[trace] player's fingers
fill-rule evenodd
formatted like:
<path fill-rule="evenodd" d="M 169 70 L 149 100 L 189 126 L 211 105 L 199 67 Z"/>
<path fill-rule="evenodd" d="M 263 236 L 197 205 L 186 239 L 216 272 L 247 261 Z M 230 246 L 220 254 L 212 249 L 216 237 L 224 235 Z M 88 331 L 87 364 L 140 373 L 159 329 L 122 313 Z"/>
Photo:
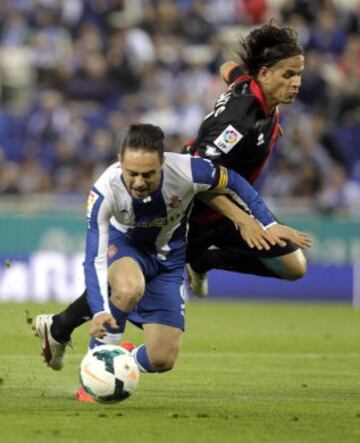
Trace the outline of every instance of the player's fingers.
<path fill-rule="evenodd" d="M 271 232 L 262 230 L 262 237 L 265 238 L 269 245 L 274 246 L 277 244 L 276 238 L 277 240 L 276 236 L 272 235 Z"/>
<path fill-rule="evenodd" d="M 268 250 L 270 249 L 270 245 L 269 244 L 266 240 L 262 235 L 258 235 L 260 236 L 257 236 L 257 249 L 261 250 L 266 249 L 264 250 Z"/>
<path fill-rule="evenodd" d="M 118 324 L 116 320 L 114 319 L 116 318 L 111 317 L 111 318 L 108 322 L 111 328 L 118 328 Z"/>
<path fill-rule="evenodd" d="M 266 239 L 262 237 L 261 238 L 261 243 L 264 249 L 266 250 L 270 250 L 271 246 L 272 246 L 270 242 Z"/>
<path fill-rule="evenodd" d="M 280 237 L 276 237 L 276 244 L 281 247 L 285 247 L 287 243 L 281 238 Z"/>
<path fill-rule="evenodd" d="M 252 250 L 255 246 L 252 236 L 250 235 L 249 234 L 246 229 L 242 229 L 241 231 L 240 229 L 240 233 L 243 239 Z"/>
<path fill-rule="evenodd" d="M 312 241 L 308 239 L 301 239 L 301 241 L 299 241 L 300 246 L 303 247 L 311 247 L 312 245 Z"/>
<path fill-rule="evenodd" d="M 254 240 L 253 243 L 254 243 L 254 247 L 258 250 L 263 250 L 263 247 L 260 241 L 256 240 Z"/>
<path fill-rule="evenodd" d="M 94 337 L 103 338 L 105 335 L 105 330 L 103 328 L 99 328 L 96 326 L 92 326 L 89 331 L 89 334 Z"/>

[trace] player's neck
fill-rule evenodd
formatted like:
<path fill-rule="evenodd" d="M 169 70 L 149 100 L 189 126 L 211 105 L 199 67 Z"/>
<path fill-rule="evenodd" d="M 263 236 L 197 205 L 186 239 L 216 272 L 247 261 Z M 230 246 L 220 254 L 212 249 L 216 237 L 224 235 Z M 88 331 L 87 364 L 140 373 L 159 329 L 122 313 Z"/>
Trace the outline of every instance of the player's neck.
<path fill-rule="evenodd" d="M 267 106 L 268 112 L 269 114 L 273 114 L 274 113 L 276 109 L 279 104 L 278 102 L 265 95 L 265 98 Z"/>

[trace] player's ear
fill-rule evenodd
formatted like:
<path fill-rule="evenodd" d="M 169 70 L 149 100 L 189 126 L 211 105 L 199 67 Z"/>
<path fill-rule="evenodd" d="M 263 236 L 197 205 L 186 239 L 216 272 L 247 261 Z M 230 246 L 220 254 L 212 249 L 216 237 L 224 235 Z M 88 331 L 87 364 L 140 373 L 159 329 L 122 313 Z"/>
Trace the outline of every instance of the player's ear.
<path fill-rule="evenodd" d="M 258 73 L 257 78 L 260 84 L 268 84 L 270 71 L 269 67 L 265 66 L 264 66 L 260 68 Z"/>
<path fill-rule="evenodd" d="M 258 78 L 263 80 L 263 79 L 267 78 L 269 72 L 269 68 L 266 66 L 262 66 L 259 70 L 258 74 Z"/>

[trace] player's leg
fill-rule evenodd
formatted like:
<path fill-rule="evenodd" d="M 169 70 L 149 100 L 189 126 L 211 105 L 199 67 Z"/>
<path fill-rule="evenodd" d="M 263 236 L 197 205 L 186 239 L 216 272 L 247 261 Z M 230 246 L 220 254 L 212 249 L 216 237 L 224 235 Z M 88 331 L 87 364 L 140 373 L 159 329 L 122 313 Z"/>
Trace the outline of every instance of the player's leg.
<path fill-rule="evenodd" d="M 54 339 L 61 343 L 65 343 L 69 341 L 74 330 L 92 318 L 92 313 L 87 301 L 87 293 L 85 289 L 82 295 L 69 305 L 61 312 L 52 316 L 52 324 L 50 330 Z"/>
<path fill-rule="evenodd" d="M 111 290 L 111 294 L 109 304 L 111 312 L 118 324 L 118 328 L 114 329 L 109 327 L 106 328 L 106 335 L 102 338 L 97 338 L 93 337 L 90 341 L 90 348 L 102 344 L 119 344 L 125 329 L 126 322 L 128 315 L 133 309 L 143 296 L 145 288 L 145 280 L 142 269 L 135 257 L 137 252 L 134 249 L 134 253 L 130 252 L 129 256 L 124 256 L 112 262 L 108 271 L 108 279 Z"/>
<path fill-rule="evenodd" d="M 189 236 L 188 258 L 192 273 L 192 278 L 195 274 L 195 281 L 205 281 L 206 273 L 212 269 L 221 269 L 236 272 L 290 280 L 295 280 L 304 276 L 306 272 L 306 258 L 301 250 L 289 242 L 284 248 L 277 246 L 272 247 L 269 251 L 263 250 L 251 249 L 242 238 L 239 232 L 229 220 L 225 219 L 208 226 L 193 225 L 190 231 L 193 235 Z M 198 293 L 195 285 L 195 289 L 191 288 L 196 295 L 203 296 Z M 209 232 L 208 236 L 205 231 Z"/>
<path fill-rule="evenodd" d="M 301 249 L 296 249 L 296 250 L 287 254 L 275 257 L 263 258 L 258 258 L 266 267 L 266 268 L 274 272 L 278 278 L 289 280 L 296 280 L 302 278 L 306 274 L 307 270 L 307 261 L 303 252 Z"/>
<path fill-rule="evenodd" d="M 303 277 L 306 273 L 307 265 L 306 259 L 302 251 L 298 249 L 285 255 L 264 258 L 260 256 L 253 255 L 249 255 L 245 252 L 238 252 L 221 249 L 210 249 L 200 256 L 195 262 L 195 268 L 200 275 L 206 275 L 205 273 L 212 269 L 220 269 L 247 274 L 278 278 L 288 280 L 296 280 Z"/>
<path fill-rule="evenodd" d="M 40 338 L 42 350 L 47 365 L 53 369 L 58 370 L 63 367 L 63 359 L 66 347 L 69 343 L 71 335 L 74 329 L 82 324 L 92 317 L 92 313 L 87 302 L 87 295 L 86 290 L 79 298 L 72 303 L 63 311 L 57 314 L 42 314 L 37 316 L 34 321 L 33 326 L 36 335 Z M 111 268 L 112 263 L 125 256 L 133 256 L 134 260 L 145 262 L 142 256 L 136 257 L 137 251 L 120 232 L 113 229 L 110 233 L 111 257 L 109 254 L 108 264 Z M 117 317 L 126 317 L 126 313 L 123 316 L 121 312 L 116 312 Z M 113 305 L 114 312 L 117 305 Z M 115 335 L 112 340 L 115 340 Z"/>
<path fill-rule="evenodd" d="M 143 324 L 145 343 L 134 350 L 134 355 L 142 371 L 149 372 L 164 372 L 172 369 L 176 361 L 181 345 L 183 332 L 181 329 L 166 325 L 160 324 Z"/>
<path fill-rule="evenodd" d="M 290 280 L 295 280 L 304 276 L 306 272 L 306 259 L 301 249 L 288 241 L 286 247 L 273 246 L 268 250 L 259 250 L 255 248 L 250 248 L 240 235 L 239 232 L 229 220 L 225 219 L 218 223 L 216 233 L 214 244 L 222 250 L 235 254 L 234 261 L 235 270 L 239 272 Z M 217 257 L 213 257 L 214 262 Z"/>
<path fill-rule="evenodd" d="M 145 294 L 133 312 L 129 316 L 129 320 L 137 325 L 141 325 L 144 331 L 145 342 L 132 352 L 141 370 L 145 372 L 162 372 L 170 370 L 174 365 L 177 358 L 181 343 L 184 326 L 184 320 L 185 302 L 183 288 L 183 278 L 184 270 L 182 266 L 173 270 L 162 272 L 147 283 Z"/>
<path fill-rule="evenodd" d="M 189 286 L 192 292 L 199 297 L 205 297 L 208 293 L 208 285 L 207 272 L 214 268 L 213 253 L 208 254 L 208 248 L 215 243 L 216 235 L 216 231 L 217 223 L 201 224 L 190 221 L 187 240 L 187 262 L 186 266 L 187 280 Z"/>

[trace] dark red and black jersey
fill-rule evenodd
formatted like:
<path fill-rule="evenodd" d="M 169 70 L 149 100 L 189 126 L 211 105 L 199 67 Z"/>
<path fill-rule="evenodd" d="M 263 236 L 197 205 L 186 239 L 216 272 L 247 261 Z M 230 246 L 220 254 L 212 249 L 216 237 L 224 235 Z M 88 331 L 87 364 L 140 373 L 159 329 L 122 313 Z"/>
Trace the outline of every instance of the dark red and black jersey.
<path fill-rule="evenodd" d="M 229 79 L 231 83 L 226 92 L 220 95 L 215 104 L 214 110 L 205 118 L 194 141 L 190 150 L 193 154 L 198 155 L 235 170 L 252 184 L 264 167 L 275 144 L 280 131 L 277 109 L 274 113 L 269 114 L 263 93 L 257 82 L 243 71 L 241 67 L 236 67 L 229 73 Z"/>
<path fill-rule="evenodd" d="M 215 163 L 223 165 L 236 171 L 251 183 L 255 181 L 264 167 L 273 149 L 281 130 L 277 110 L 270 114 L 267 107 L 264 95 L 258 83 L 240 67 L 235 67 L 229 74 L 229 86 L 226 92 L 220 95 L 215 104 L 213 112 L 206 116 L 192 145 L 188 148 L 187 152 L 209 159 Z M 212 221 L 216 219 L 215 213 L 198 204 L 191 218 L 200 222 Z M 205 213 L 198 218 L 199 213 Z"/>

